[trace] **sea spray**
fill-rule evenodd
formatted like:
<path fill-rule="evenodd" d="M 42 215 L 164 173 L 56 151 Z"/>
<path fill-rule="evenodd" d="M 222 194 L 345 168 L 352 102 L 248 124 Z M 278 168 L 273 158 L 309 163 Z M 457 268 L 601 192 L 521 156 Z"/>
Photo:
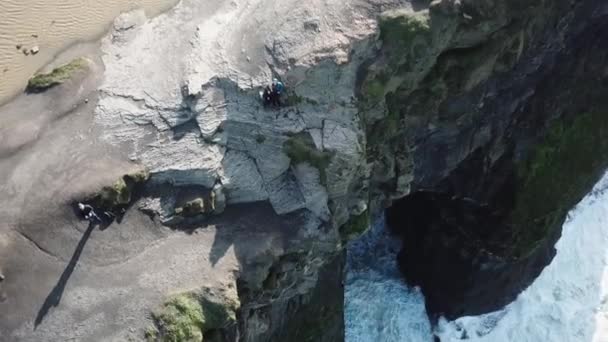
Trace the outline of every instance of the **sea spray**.
<path fill-rule="evenodd" d="M 608 242 L 608 175 L 605 175 L 584 200 L 571 211 L 563 229 L 562 237 L 556 245 L 557 256 L 532 285 L 518 296 L 517 300 L 499 311 L 474 317 L 464 317 L 451 322 L 442 319 L 434 330 L 442 342 L 467 341 L 490 342 L 536 342 L 540 341 L 563 342 L 608 342 Z M 425 311 L 424 298 L 419 289 L 408 287 L 399 272 L 396 259 L 401 244 L 389 235 L 383 216 L 375 221 L 369 232 L 348 246 L 345 304 L 346 342 L 403 342 L 433 341 L 432 330 Z"/>
<path fill-rule="evenodd" d="M 367 233 L 359 239 L 350 243 L 347 254 L 347 271 L 345 291 L 345 310 L 346 342 L 428 342 L 432 341 L 430 324 L 426 314 L 423 297 L 419 289 L 408 287 L 405 283 L 399 271 L 396 259 L 401 243 L 390 235 L 385 226 L 384 216 L 374 220 L 373 226 Z"/>
<path fill-rule="evenodd" d="M 531 286 L 520 294 L 516 300 L 501 311 L 473 317 L 464 317 L 452 322 L 441 320 L 437 330 L 442 342 L 462 341 L 507 342 L 511 341 L 526 342 L 548 341 L 555 342 L 604 342 L 608 341 L 608 292 L 608 280 L 606 275 L 608 255 L 608 188 L 608 175 L 605 175 L 594 188 L 570 213 L 563 227 L 562 236 L 556 245 L 557 253 L 551 264 L 547 266 Z"/>

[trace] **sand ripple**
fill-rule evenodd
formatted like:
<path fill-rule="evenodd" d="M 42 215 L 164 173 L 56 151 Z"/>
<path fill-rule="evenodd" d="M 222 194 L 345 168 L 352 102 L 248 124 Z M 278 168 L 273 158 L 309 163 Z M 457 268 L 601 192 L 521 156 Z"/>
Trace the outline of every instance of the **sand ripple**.
<path fill-rule="evenodd" d="M 43 66 L 51 61 L 53 57 L 63 49 L 76 42 L 94 39 L 104 33 L 113 19 L 122 12 L 140 8 L 144 8 L 150 17 L 168 9 L 175 4 L 177 0 L 55 0 L 0 0 L 0 104 L 22 90 L 30 76 Z M 38 45 L 41 51 L 35 55 L 25 55 L 21 50 L 29 49 Z"/>

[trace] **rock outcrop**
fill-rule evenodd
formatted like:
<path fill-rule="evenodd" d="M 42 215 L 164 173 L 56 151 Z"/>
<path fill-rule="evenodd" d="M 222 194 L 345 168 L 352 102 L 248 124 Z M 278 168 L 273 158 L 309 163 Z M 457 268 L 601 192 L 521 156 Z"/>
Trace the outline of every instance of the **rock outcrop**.
<path fill-rule="evenodd" d="M 44 91 L 52 87 L 60 84 L 74 77 L 75 73 L 86 71 L 90 62 L 83 58 L 78 58 L 67 64 L 58 67 L 48 73 L 37 74 L 29 80 L 26 91 L 34 93 Z M 35 52 L 33 47 L 31 51 L 33 55 L 38 52 L 37 46 Z"/>
<path fill-rule="evenodd" d="M 400 263 L 407 279 L 422 286 L 430 312 L 452 316 L 489 311 L 509 302 L 550 261 L 565 213 L 586 193 L 606 165 L 600 157 L 608 148 L 602 138 L 608 124 L 603 115 L 607 74 L 604 68 L 607 6 L 596 0 L 519 1 L 469 0 L 196 1 L 183 0 L 172 10 L 149 21 L 141 10 L 121 15 L 102 42 L 104 81 L 78 89 L 76 100 L 50 116 L 55 119 L 67 114 L 66 120 L 48 123 L 55 129 L 47 135 L 31 134 L 26 142 L 8 135 L 10 160 L 0 160 L 3 190 L 12 195 L 1 200 L 0 242 L 9 246 L 0 252 L 7 301 L 2 306 L 14 308 L 0 326 L 10 339 L 73 338 L 72 326 L 83 326 L 76 334 L 81 339 L 211 340 L 216 341 L 338 341 L 343 339 L 342 278 L 345 244 L 367 230 L 371 217 L 388 208 L 390 226 L 405 238 Z M 69 204 L 88 198 L 102 207 L 119 208 L 125 215 L 82 252 L 94 229 L 75 219 Z M 264 108 L 258 93 L 275 77 L 287 85 L 281 108 Z M 72 118 L 85 145 L 67 137 Z M 69 85 L 61 84 L 46 91 L 61 95 Z M 53 288 L 55 272 L 68 264 Z M 22 175 L 25 171 L 37 180 L 32 186 Z M 34 265 L 46 271 L 44 275 L 33 274 Z M 33 98 L 53 103 L 40 93 Z M 31 209 L 46 206 L 43 215 Z M 54 160 L 37 159 L 49 155 L 59 156 Z M 133 182 L 138 170 L 148 170 Z M 107 162 L 92 157 L 107 156 Z"/>
<path fill-rule="evenodd" d="M 605 155 L 606 142 L 601 137 L 606 127 L 606 117 L 604 51 L 599 47 L 606 43 L 606 5 L 599 1 L 506 2 L 484 1 L 433 1 L 426 18 L 393 12 L 383 16 L 384 59 L 374 63 L 362 86 L 362 96 L 375 100 L 368 122 L 372 122 L 368 146 L 386 162 L 376 165 L 373 175 L 389 198 L 407 197 L 395 203 L 389 214 L 389 223 L 405 240 L 399 260 L 406 279 L 422 286 L 430 313 L 455 317 L 497 310 L 509 302 L 539 274 L 555 253 L 553 247 L 568 212 L 592 187 L 608 165 Z"/>
<path fill-rule="evenodd" d="M 274 215 L 291 219 L 291 225 L 272 235 L 263 221 L 248 224 L 259 225 L 261 250 L 241 261 L 237 284 L 240 299 L 239 334 L 242 341 L 335 341 L 343 338 L 341 273 L 345 243 L 363 233 L 369 225 L 369 165 L 366 159 L 364 124 L 360 119 L 356 92 L 359 73 L 376 54 L 378 41 L 377 17 L 382 11 L 399 8 L 412 12 L 409 2 L 393 0 L 354 0 L 265 3 L 254 1 L 221 2 L 212 5 L 195 1 L 183 1 L 167 14 L 146 22 L 141 12 L 122 14 L 103 43 L 105 74 L 95 118 L 107 143 L 128 149 L 129 158 L 150 170 L 149 188 L 137 206 L 173 229 L 195 230 L 214 222 L 223 223 L 231 207 L 246 207 L 259 202 L 269 203 Z M 276 76 L 288 86 L 280 108 L 264 108 L 258 93 Z M 212 209 L 219 198 L 219 210 Z"/>

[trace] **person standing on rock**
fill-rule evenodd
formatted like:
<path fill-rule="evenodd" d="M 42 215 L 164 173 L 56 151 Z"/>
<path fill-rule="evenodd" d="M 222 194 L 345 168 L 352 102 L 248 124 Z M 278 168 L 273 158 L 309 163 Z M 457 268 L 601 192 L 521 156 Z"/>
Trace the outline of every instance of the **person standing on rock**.
<path fill-rule="evenodd" d="M 78 207 L 81 213 L 85 219 L 90 221 L 94 223 L 98 222 L 102 222 L 102 221 L 99 216 L 95 213 L 94 209 L 91 205 L 80 203 L 78 203 Z"/>
<path fill-rule="evenodd" d="M 268 106 L 272 104 L 273 102 L 273 95 L 271 87 L 267 85 L 264 90 L 262 97 L 264 105 L 264 106 Z"/>
<path fill-rule="evenodd" d="M 274 78 L 272 84 L 272 101 L 273 105 L 278 106 L 276 107 L 280 106 L 280 98 L 284 90 L 284 84 L 276 78 Z"/>

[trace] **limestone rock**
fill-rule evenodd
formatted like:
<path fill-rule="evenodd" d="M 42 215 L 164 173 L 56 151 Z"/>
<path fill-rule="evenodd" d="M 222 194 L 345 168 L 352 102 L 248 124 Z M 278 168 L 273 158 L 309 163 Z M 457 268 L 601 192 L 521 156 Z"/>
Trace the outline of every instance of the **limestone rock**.
<path fill-rule="evenodd" d="M 331 118 L 329 125 L 340 125 L 341 130 L 325 143 L 344 155 L 351 155 L 360 150 L 355 131 L 356 109 L 352 102 L 357 70 L 368 50 L 365 42 L 372 37 L 375 29 L 374 10 L 363 6 L 351 15 L 334 17 L 330 22 L 319 20 L 319 15 L 310 15 L 308 5 L 287 6 L 276 3 L 276 10 L 290 14 L 300 24 L 289 22 L 273 36 L 254 36 L 236 51 L 246 51 L 251 63 L 244 64 L 222 50 L 226 42 L 236 36 L 241 41 L 252 18 L 266 18 L 258 9 L 217 5 L 227 14 L 225 21 L 211 25 L 206 21 L 207 9 L 193 3 L 179 4 L 177 10 L 148 24 L 141 24 L 140 14 L 123 15 L 115 24 L 111 39 L 104 42 L 107 81 L 102 87 L 103 96 L 97 110 L 97 120 L 105 126 L 104 133 L 108 142 L 132 144 L 133 157 L 149 167 L 156 182 L 167 182 L 178 185 L 194 184 L 209 187 L 219 178 L 224 182 L 228 204 L 270 199 L 280 214 L 301 209 L 306 201 L 299 197 L 285 194 L 285 189 L 296 189 L 299 184 L 290 181 L 290 161 L 282 147 L 290 134 L 311 130 L 318 148 L 325 149 L 322 130 L 326 119 Z M 256 95 L 259 88 L 271 79 L 270 69 L 262 66 L 269 57 L 276 61 L 290 94 L 294 94 L 293 108 L 280 109 L 277 113 L 262 109 Z M 148 59 L 129 54 L 116 58 L 124 48 L 137 52 L 150 42 L 154 41 L 155 54 L 162 56 L 154 67 L 144 66 Z M 337 11 L 347 5 L 327 5 L 326 10 L 315 9 L 315 14 Z M 248 18 L 238 27 L 228 25 L 229 17 Z M 165 38 L 168 32 L 191 39 L 183 41 L 170 41 Z M 200 13 L 200 23 L 186 16 L 185 12 Z M 359 56 L 356 63 L 346 63 L 351 52 Z M 193 122 L 199 127 L 200 139 L 190 128 Z M 326 220 L 328 211 L 316 208 L 316 212 Z M 321 196 L 320 208 L 327 207 L 328 198 Z M 354 178 L 347 178 L 340 186 L 344 190 Z M 144 77 L 150 69 L 157 70 L 152 77 Z M 301 27 L 315 35 L 302 35 Z M 296 193 L 309 193 L 310 189 L 297 189 Z M 250 177 L 249 184 L 237 179 Z M 339 167 L 354 168 L 343 162 Z M 170 137 L 183 130 L 177 139 Z M 284 68 L 295 61 L 294 68 Z M 323 175 L 318 181 L 318 186 L 322 186 Z M 255 28 L 262 24 L 255 21 Z"/>
<path fill-rule="evenodd" d="M 256 166 L 255 162 L 252 158 L 241 152 L 229 150 L 226 154 L 222 162 L 223 168 L 223 172 L 220 174 L 221 180 L 227 195 L 227 203 L 241 203 L 261 201 L 268 199 L 268 195 L 265 189 L 263 180 Z"/>
<path fill-rule="evenodd" d="M 423 1 L 381 0 L 307 1 L 182 1 L 169 12 L 148 20 L 142 10 L 120 15 L 102 42 L 104 73 L 98 93 L 85 81 L 77 92 L 78 104 L 88 97 L 96 105 L 93 120 L 79 110 L 55 111 L 72 117 L 40 126 L 49 128 L 1 168 L 6 177 L 0 179 L 8 194 L 0 199 L 1 216 L 9 227 L 9 244 L 2 243 L 12 269 L 24 270 L 4 280 L 12 310 L 0 324 L 9 339 L 37 341 L 52 338 L 62 340 L 77 337 L 84 340 L 141 340 L 151 310 L 157 312 L 157 333 L 213 341 L 219 334 L 249 342 L 306 340 L 328 342 L 343 340 L 342 298 L 343 250 L 345 243 L 366 231 L 372 217 L 404 197 L 430 193 L 425 210 L 433 209 L 431 229 L 422 221 L 406 249 L 401 261 L 408 278 L 422 284 L 432 312 L 456 313 L 489 310 L 515 295 L 550 258 L 553 239 L 563 215 L 603 164 L 593 162 L 587 142 L 604 152 L 603 122 L 597 113 L 580 114 L 594 103 L 604 112 L 606 4 L 599 1 L 547 1 L 449 0 Z M 135 205 L 154 219 L 128 210 L 119 228 L 97 233 L 90 239 L 59 305 L 51 305 L 50 314 L 37 329 L 21 321 L 39 307 L 48 289 L 53 289 L 73 251 L 65 246 L 81 246 L 81 229 L 66 212 L 66 204 L 99 184 L 109 185 L 125 168 L 122 157 L 150 169 L 150 180 Z M 218 291 L 241 297 L 242 313 L 237 324 L 207 326 L 201 299 Z M 259 92 L 274 76 L 284 81 L 287 87 L 282 108 L 267 109 L 260 103 Z M 567 153 L 586 169 L 549 182 L 547 175 L 565 160 L 559 153 Z M 165 314 L 153 309 L 166 299 L 158 294 L 186 292 L 187 299 L 167 302 Z M 31 281 L 32 271 L 40 268 L 40 284 Z M 131 196 L 118 196 L 122 205 L 133 202 Z M 59 156 L 61 163 L 52 162 L 38 156 Z M 55 131 L 68 120 L 71 128 Z M 446 222 L 459 228 L 441 230 Z M 531 201 L 540 194 L 546 201 Z M 60 298 L 52 291 L 49 301 Z M 439 201 L 436 193 L 448 194 Z M 412 237 L 407 229 L 398 233 Z M 115 316 L 120 323 L 106 321 Z"/>
<path fill-rule="evenodd" d="M 197 198 L 187 202 L 181 207 L 175 208 L 175 213 L 182 216 L 189 217 L 195 216 L 204 213 L 207 209 L 202 198 Z"/>
<path fill-rule="evenodd" d="M 144 23 L 141 12 L 121 16 L 115 23 L 111 34 L 103 40 L 105 78 L 95 116 L 105 141 L 128 149 L 130 158 L 144 164 L 151 171 L 151 184 L 159 188 L 173 188 L 177 192 L 148 201 L 142 207 L 160 214 L 161 223 L 178 226 L 188 222 L 170 212 L 179 200 L 179 189 L 204 188 L 214 194 L 208 199 L 214 215 L 258 201 L 269 202 L 275 215 L 290 218 L 290 224 L 283 227 L 282 235 L 264 231 L 262 245 L 272 246 L 272 253 L 250 256 L 237 248 L 237 254 L 244 258 L 241 277 L 246 287 L 259 294 L 256 301 L 265 303 L 278 313 L 290 303 L 301 299 L 312 315 L 320 309 L 309 306 L 319 301 L 320 294 L 308 294 L 316 288 L 326 288 L 318 272 L 336 259 L 340 242 L 338 227 L 349 219 L 353 199 L 368 198 L 366 182 L 369 172 L 365 162 L 364 141 L 356 94 L 359 70 L 375 53 L 377 26 L 376 18 L 381 8 L 401 5 L 399 0 L 350 0 L 342 2 L 275 2 L 253 7 L 247 0 L 209 4 L 204 2 L 182 1 L 170 12 Z M 280 327 L 269 323 L 256 311 L 244 324 L 248 341 L 290 340 L 299 336 L 279 333 Z M 257 92 L 274 77 L 282 79 L 287 87 L 284 107 L 273 111 L 263 108 Z M 273 288 L 264 289 L 263 282 L 275 268 L 282 269 L 288 279 Z M 312 336 L 319 341 L 340 339 L 341 324 L 332 324 L 331 333 Z M 307 137 L 297 156 L 285 150 L 294 137 Z M 335 294 L 335 316 L 326 322 L 339 322 L 340 295 Z M 290 248 L 273 246 L 285 240 L 294 240 Z M 340 288 L 337 280 L 332 282 L 332 292 Z M 211 216 L 208 220 L 225 219 L 225 215 Z M 289 281 L 299 285 L 285 291 Z M 301 252 L 302 245 L 310 245 L 310 251 Z M 259 27 L 274 27 L 270 32 Z M 267 301 L 278 296 L 284 299 Z"/>
<path fill-rule="evenodd" d="M 213 214 L 218 215 L 223 213 L 225 209 L 227 204 L 226 201 L 226 195 L 225 197 L 223 186 L 219 184 L 217 184 L 213 187 L 212 191 L 212 195 L 213 209 Z"/>
<path fill-rule="evenodd" d="M 309 210 L 322 220 L 327 221 L 330 219 L 331 214 L 327 205 L 328 199 L 328 195 L 326 189 L 320 183 L 320 174 L 319 170 L 307 164 L 300 164 L 293 167 L 294 176 L 297 180 L 299 188 L 301 189 L 303 198 L 307 209 Z"/>
<path fill-rule="evenodd" d="M 123 16 L 103 43 L 106 73 L 95 118 L 107 143 L 128 147 L 130 156 L 150 169 L 154 185 L 184 188 L 202 187 L 214 194 L 215 214 L 235 206 L 267 201 L 276 215 L 299 219 L 293 236 L 314 245 L 309 254 L 298 254 L 294 262 L 282 260 L 286 250 L 250 258 L 242 274 L 252 292 L 265 299 L 282 292 L 280 288 L 264 289 L 263 280 L 281 285 L 271 270 L 305 261 L 312 274 L 299 278 L 302 292 L 312 289 L 321 266 L 334 255 L 343 240 L 365 232 L 370 218 L 392 202 L 424 187 L 435 187 L 466 164 L 475 150 L 482 150 L 492 143 L 496 132 L 503 132 L 503 122 L 495 107 L 510 109 L 508 116 L 531 95 L 522 96 L 507 105 L 495 98 L 502 90 L 489 80 L 500 73 L 509 72 L 524 56 L 534 30 L 547 24 L 537 10 L 540 2 L 530 2 L 530 14 L 516 4 L 493 1 L 436 1 L 416 6 L 396 0 L 351 0 L 339 2 L 275 2 L 260 7 L 241 0 L 210 5 L 203 2 L 183 1 L 171 12 L 142 24 L 139 15 Z M 285 107 L 275 110 L 264 109 L 257 93 L 275 76 L 286 83 Z M 275 327 L 255 312 L 245 324 L 259 340 L 269 339 Z M 521 15 L 530 18 L 530 28 L 511 25 Z M 493 152 L 493 161 L 500 161 L 504 152 Z M 298 295 L 289 291 L 287 302 Z M 272 32 L 258 29 L 273 26 Z"/>

